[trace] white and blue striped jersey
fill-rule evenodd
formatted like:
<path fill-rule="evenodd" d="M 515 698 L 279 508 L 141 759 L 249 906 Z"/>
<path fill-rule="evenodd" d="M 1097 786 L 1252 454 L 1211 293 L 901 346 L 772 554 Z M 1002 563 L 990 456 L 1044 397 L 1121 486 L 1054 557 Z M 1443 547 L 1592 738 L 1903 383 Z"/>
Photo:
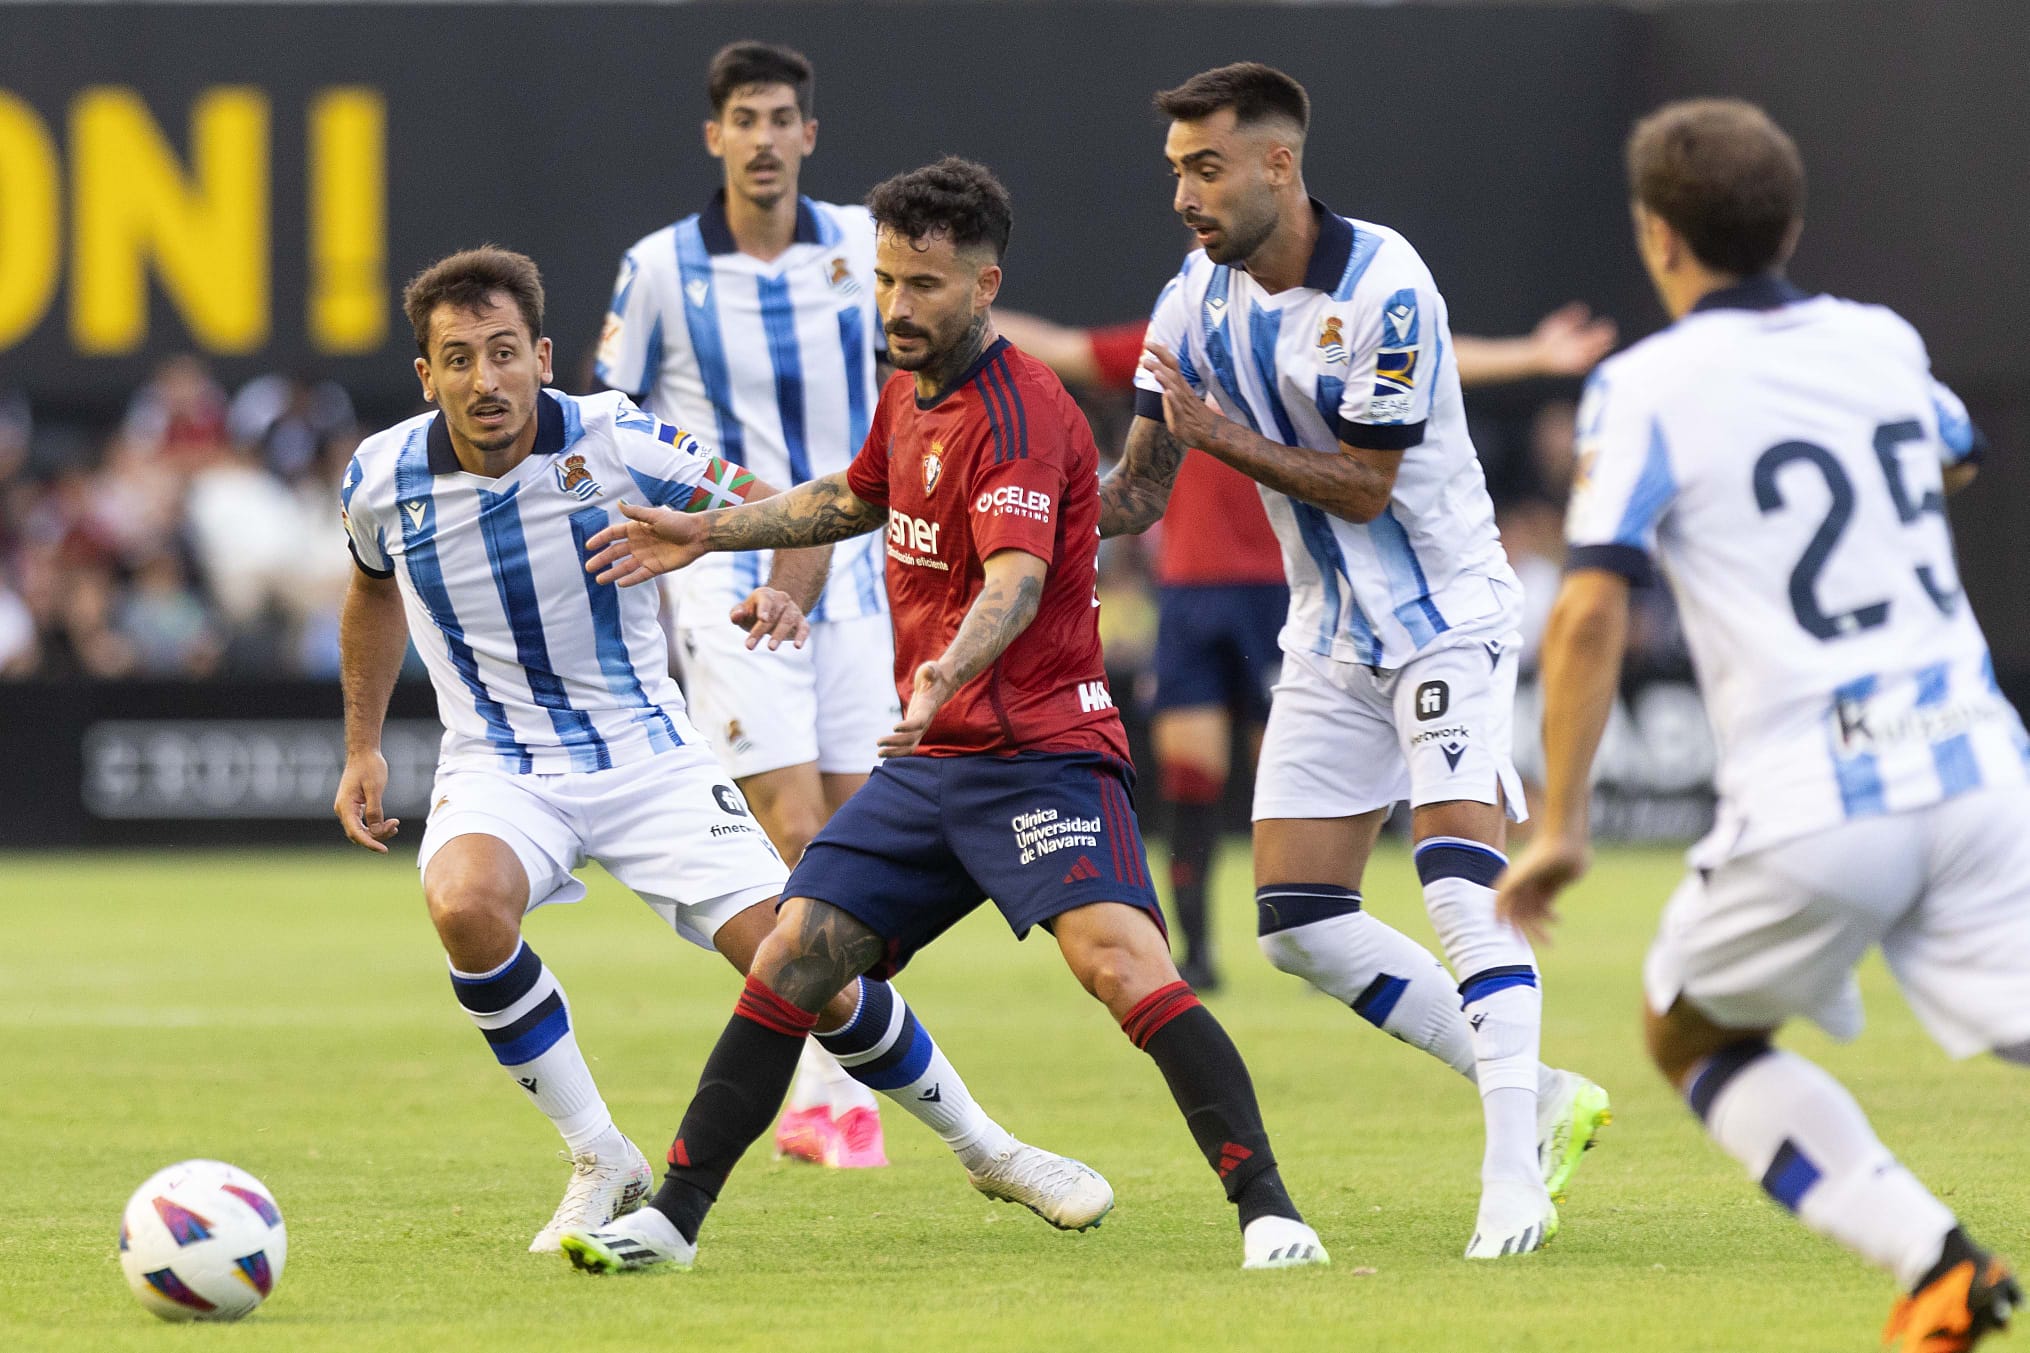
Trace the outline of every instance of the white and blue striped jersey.
<path fill-rule="evenodd" d="M 341 485 L 342 514 L 351 549 L 361 570 L 398 581 L 413 640 L 435 686 L 444 735 L 439 769 L 502 769 L 522 773 L 585 771 L 625 765 L 697 740 L 669 666 L 655 588 L 600 585 L 584 570 L 586 540 L 616 519 L 620 500 L 685 508 L 717 490 L 705 477 L 714 463 L 692 438 L 642 412 L 617 392 L 580 398 L 544 389 L 537 397 L 538 434 L 533 452 L 505 476 L 492 480 L 461 469 L 440 414 L 419 415 L 365 440 L 348 467 Z"/>
<path fill-rule="evenodd" d="M 1502 550 L 1484 478 L 1468 434 L 1444 304 L 1422 259 L 1400 233 L 1338 216 L 1314 201 L 1320 231 L 1302 285 L 1271 295 L 1244 271 L 1214 263 L 1195 250 L 1158 299 L 1147 336 L 1176 352 L 1186 380 L 1230 417 L 1275 442 L 1320 451 L 1338 451 L 1341 442 L 1404 453 L 1388 509 L 1371 522 L 1358 525 L 1264 487 L 1261 496 L 1281 546 L 1292 596 L 1282 647 L 1382 669 L 1397 669 L 1450 634 L 1507 632 L 1519 622 L 1521 590 Z M 1160 389 L 1147 371 L 1137 373 L 1137 413 L 1161 420 Z"/>
<path fill-rule="evenodd" d="M 1605 567 L 1640 580 L 1653 558 L 1673 590 L 1719 747 L 1719 821 L 1696 859 L 1706 864 L 1854 818 L 1918 808 L 1985 786 L 2024 783 L 2030 749 L 2020 720 L 1997 689 L 1985 639 L 1957 580 L 1940 467 L 1976 454 L 1979 440 L 1959 400 L 1932 376 L 1922 339 L 1889 309 L 1803 293 L 1772 275 L 1712 294 L 1676 324 L 1606 362 L 1593 375 L 1580 411 L 1579 464 L 1567 525 L 1571 567 Z"/>
<path fill-rule="evenodd" d="M 876 397 L 876 358 L 882 330 L 873 295 L 874 225 L 867 210 L 800 199 L 794 244 L 768 264 L 739 251 L 727 224 L 723 189 L 706 209 L 639 240 L 623 258 L 598 353 L 596 372 L 602 383 L 630 394 L 654 415 L 692 431 L 729 462 L 745 466 L 780 490 L 845 469 L 862 446 Z M 809 617 L 814 621 L 886 614 L 882 537 L 877 532 L 836 544 L 827 588 Z M 712 554 L 684 570 L 684 596 L 725 610 L 768 576 L 768 553 Z"/>

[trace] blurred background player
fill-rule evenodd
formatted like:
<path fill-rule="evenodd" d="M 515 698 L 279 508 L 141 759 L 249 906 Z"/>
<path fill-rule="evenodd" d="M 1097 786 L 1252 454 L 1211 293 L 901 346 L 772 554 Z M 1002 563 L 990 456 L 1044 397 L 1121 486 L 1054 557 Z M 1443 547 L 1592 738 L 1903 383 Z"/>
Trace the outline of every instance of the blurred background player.
<path fill-rule="evenodd" d="M 1503 915 L 1543 932 L 1555 897 L 1588 868 L 1589 773 L 1620 675 L 1630 587 L 1659 565 L 1679 603 L 1701 687 L 1722 748 L 1717 821 L 1668 906 L 1645 968 L 1650 1053 L 1720 1145 L 1805 1225 L 1892 1272 L 1903 1289 L 1884 1338 L 1898 1353 L 1958 1353 L 2005 1324 L 2022 1295 L 2008 1267 L 1973 1244 L 1953 1215 L 1880 1141 L 1853 1097 L 1819 1066 L 1769 1042 L 1778 1025 L 1801 1014 L 1844 1040 L 1862 1027 L 1854 965 L 1877 944 L 1920 1021 L 1948 1053 L 2030 1063 L 2030 740 L 1995 682 L 1988 646 L 1959 583 L 1943 495 L 1971 478 L 1981 442 L 1958 399 L 1932 376 L 1923 340 L 1891 310 L 1802 292 L 1782 276 L 1803 224 L 1804 170 L 1794 142 L 1757 107 L 1730 99 L 1669 104 L 1636 125 L 1626 150 L 1639 254 L 1673 325 L 1600 368 L 1581 414 L 1580 470 L 1568 520 L 1569 570 L 1544 642 L 1546 790 L 1540 830 L 1501 885 Z"/>
<path fill-rule="evenodd" d="M 1224 822 L 1223 808 L 1237 729 L 1253 766 L 1281 659 L 1277 637 L 1290 602 L 1281 548 L 1264 512 L 1255 482 L 1207 454 L 1186 452 L 1155 540 L 1158 611 L 1152 734 L 1167 828 L 1173 907 L 1182 942 L 1180 972 L 1201 995 L 1218 987 L 1206 901 Z M 1493 339 L 1456 335 L 1454 347 L 1462 386 L 1584 375 L 1613 347 L 1617 327 L 1576 301 L 1548 315 L 1527 336 Z M 1009 341 L 1049 365 L 1067 383 L 1089 390 L 1132 392 L 1148 325 L 1142 321 L 1090 328 L 1071 327 L 1020 312 L 996 309 L 996 325 Z"/>
<path fill-rule="evenodd" d="M 836 988 L 863 971 L 892 972 L 990 896 L 1019 938 L 1040 925 L 1053 935 L 1073 972 L 1160 1068 L 1197 1144 L 1238 1210 L 1248 1269 L 1327 1263 L 1326 1252 L 1284 1191 L 1244 1062 L 1171 963 L 1133 812 L 1126 735 L 1104 677 L 1093 594 L 1098 553 L 1097 451 L 1084 417 L 1049 370 L 996 336 L 990 316 L 1012 218 L 1006 190 L 983 166 L 949 158 L 879 184 L 868 199 L 879 226 L 875 273 L 893 364 L 908 373 L 887 383 L 869 440 L 848 470 L 792 490 L 775 509 L 694 519 L 629 507 L 630 520 L 595 537 L 597 576 L 635 584 L 713 550 L 812 545 L 887 526 L 890 590 L 906 715 L 882 743 L 883 764 L 817 837 L 795 871 L 779 921 L 685 1113 L 662 1190 L 639 1213 L 563 1242 L 574 1264 L 600 1272 L 693 1262 L 700 1226 L 746 1146 L 761 1132 L 791 1076 L 803 1030 Z"/>
<path fill-rule="evenodd" d="M 624 257 L 601 339 L 597 376 L 773 484 L 792 486 L 843 468 L 862 444 L 875 398 L 880 326 L 872 295 L 873 227 L 864 208 L 815 202 L 797 192 L 801 163 L 816 145 L 812 67 L 801 54 L 784 47 L 737 41 L 715 54 L 706 77 L 712 115 L 703 128 L 707 150 L 723 165 L 724 183 L 704 209 L 639 241 Z M 878 538 L 841 542 L 804 647 L 748 648 L 725 616 L 766 575 L 766 553 L 713 556 L 668 583 L 689 706 L 775 846 L 791 865 L 830 815 L 867 777 L 877 741 L 901 713 L 887 675 L 892 659 Z M 777 1151 L 839 1168 L 886 1165 L 875 1096 L 812 1041 L 776 1137 Z"/>
<path fill-rule="evenodd" d="M 1103 534 L 1144 530 L 1160 516 L 1186 446 L 1202 449 L 1260 482 L 1293 589 L 1254 803 L 1258 934 L 1270 959 L 1476 1080 L 1487 1124 L 1481 1202 L 1466 1257 L 1490 1259 L 1533 1251 L 1557 1232 L 1554 1198 L 1607 1109 L 1599 1087 L 1539 1063 L 1542 999 L 1528 942 L 1495 918 L 1492 882 L 1503 866 L 1504 818 L 1526 811 L 1510 752 L 1521 590 L 1503 557 L 1480 467 L 1467 433 L 1443 301 L 1416 251 L 1395 231 L 1335 215 L 1306 194 L 1301 168 L 1309 99 L 1297 81 L 1265 65 L 1244 62 L 1204 73 L 1156 98 L 1171 122 L 1164 149 L 1178 183 L 1172 204 L 1200 243 L 1156 303 L 1124 460 L 1103 488 Z M 1400 798 L 1411 800 L 1415 859 L 1429 915 L 1459 981 L 1417 944 L 1364 912 L 1358 886 L 1383 820 Z"/>
<path fill-rule="evenodd" d="M 381 814 L 389 770 L 380 749 L 384 713 L 411 635 L 434 683 L 445 736 L 418 863 L 432 920 L 449 959 L 453 990 L 504 1069 L 563 1135 L 574 1175 L 556 1214 L 529 1247 L 553 1252 L 565 1230 L 601 1224 L 639 1204 L 652 1180 L 645 1160 L 615 1125 L 578 1046 L 563 988 L 520 934 L 528 910 L 585 896 L 574 869 L 596 860 L 692 943 L 718 951 L 744 973 L 770 926 L 786 870 L 685 715 L 649 593 L 622 594 L 584 575 L 583 546 L 625 498 L 691 512 L 774 491 L 612 393 L 579 398 L 542 389 L 551 371 L 540 275 L 527 257 L 490 247 L 448 257 L 416 277 L 403 296 L 421 355 L 415 364 L 425 398 L 440 407 L 368 439 L 346 469 L 341 512 L 357 568 L 345 605 L 341 635 L 348 757 L 334 807 L 352 841 L 383 854 L 400 823 Z M 847 987 L 826 1007 L 819 1039 L 841 1034 L 857 1069 L 940 1135 L 983 1190 L 1029 1188 L 1025 1200 L 1047 1215 L 1062 1199 L 1034 1185 L 1064 1162 L 1016 1140 L 984 1114 L 899 995 L 877 981 Z M 823 557 L 794 551 L 776 557 L 772 576 L 799 596 L 759 587 L 733 614 L 757 640 L 804 637 L 800 605 L 817 594 Z M 883 1042 L 852 1034 L 856 1021 L 879 1022 Z"/>

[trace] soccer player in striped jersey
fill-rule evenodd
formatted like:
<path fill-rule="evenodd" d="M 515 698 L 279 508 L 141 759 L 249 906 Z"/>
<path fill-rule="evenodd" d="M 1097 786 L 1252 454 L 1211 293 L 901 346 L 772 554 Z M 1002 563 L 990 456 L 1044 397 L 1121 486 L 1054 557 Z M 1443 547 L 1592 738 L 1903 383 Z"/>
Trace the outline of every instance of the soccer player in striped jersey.
<path fill-rule="evenodd" d="M 1506 562 L 1465 418 L 1444 303 L 1420 257 L 1398 232 L 1336 215 L 1306 194 L 1301 163 L 1310 102 L 1298 82 L 1269 67 L 1249 62 L 1205 72 L 1156 99 L 1172 120 L 1164 151 L 1178 182 L 1173 205 L 1201 243 L 1161 294 L 1150 325 L 1135 419 L 1121 463 L 1103 487 L 1103 534 L 1146 530 L 1162 513 L 1187 446 L 1200 449 L 1256 480 L 1281 546 L 1292 597 L 1280 640 L 1284 653 L 1257 772 L 1254 847 L 1260 945 L 1278 968 L 1301 976 L 1378 1027 L 1435 1055 L 1478 1084 L 1486 1127 L 1481 1200 L 1466 1256 L 1484 1260 L 1528 1252 L 1549 1241 L 1559 1224 L 1554 1203 L 1608 1111 L 1605 1093 L 1584 1078 L 1539 1063 L 1541 1000 L 1533 956 L 1521 933 L 1495 919 L 1493 881 L 1504 865 L 1505 818 L 1523 817 L 1522 787 L 1509 756 L 1521 588 Z M 1363 908 L 1359 882 L 1385 817 L 1402 798 L 1411 801 L 1416 863 L 1427 909 L 1453 970 Z"/>
<path fill-rule="evenodd" d="M 816 145 L 812 68 L 800 52 L 747 40 L 727 45 L 710 62 L 705 146 L 723 164 L 723 187 L 703 209 L 638 241 L 622 261 L 598 356 L 597 376 L 662 419 L 699 431 L 723 458 L 786 488 L 843 469 L 864 439 L 875 397 L 880 330 L 872 293 L 873 227 L 864 208 L 811 201 L 797 191 L 801 165 Z M 886 674 L 892 659 L 878 539 L 841 541 L 832 554 L 831 578 L 810 616 L 811 637 L 802 648 L 748 648 L 724 617 L 766 574 L 767 552 L 715 556 L 665 581 L 691 710 L 776 847 L 792 863 L 828 817 L 867 777 L 876 742 L 901 714 Z M 775 1137 L 778 1152 L 846 1168 L 886 1164 L 874 1096 L 812 1042 Z"/>
<path fill-rule="evenodd" d="M 882 183 L 868 199 L 879 228 L 875 280 L 895 366 L 864 446 L 849 468 L 764 503 L 699 517 L 630 506 L 623 522 L 594 538 L 589 570 L 631 586 L 717 550 L 813 545 L 886 529 L 898 693 L 907 691 L 907 713 L 880 745 L 886 760 L 813 842 L 786 885 L 786 902 L 672 1143 L 665 1184 L 648 1206 L 605 1227 L 563 1237 L 574 1264 L 597 1273 L 692 1264 L 703 1219 L 789 1084 L 804 1030 L 838 990 L 864 972 L 891 973 L 990 896 L 1019 938 L 1040 927 L 1051 934 L 1074 973 L 1159 1067 L 1200 1150 L 1238 1212 L 1247 1269 L 1324 1264 L 1328 1255 L 1285 1192 L 1244 1061 L 1171 963 L 1131 801 L 1126 736 L 1105 679 L 1093 596 L 1098 550 L 1097 450 L 1084 417 L 1049 370 L 996 336 L 990 315 L 1013 216 L 1005 189 L 983 166 L 950 157 Z"/>
<path fill-rule="evenodd" d="M 582 399 L 542 389 L 551 371 L 540 275 L 526 256 L 489 248 L 448 256 L 411 281 L 403 299 L 421 354 L 416 365 L 425 398 L 439 407 L 365 440 L 341 482 L 342 516 L 357 569 L 343 608 L 341 638 L 348 757 L 334 807 L 350 839 L 383 854 L 400 823 L 381 814 L 387 771 L 378 743 L 387 702 L 410 637 L 429 671 L 446 731 L 418 863 L 431 916 L 450 961 L 452 988 L 505 1070 L 563 1135 L 574 1172 L 563 1201 L 530 1249 L 554 1251 L 564 1230 L 603 1223 L 641 1203 L 651 1179 L 646 1161 L 614 1124 L 579 1049 L 563 988 L 521 935 L 525 912 L 586 894 L 573 871 L 596 860 L 692 943 L 718 951 L 744 973 L 771 927 L 786 868 L 688 718 L 669 669 L 653 596 L 596 584 L 580 567 L 585 547 L 628 501 L 690 513 L 772 494 L 775 490 L 614 393 Z M 1112 1200 L 1093 1172 L 1017 1141 L 982 1111 L 897 992 L 871 979 L 845 988 L 823 1010 L 813 1031 L 869 1085 L 896 1098 L 952 1147 L 982 1193 L 1022 1201 L 1060 1226 L 1088 1225 Z M 771 584 L 756 588 L 733 612 L 751 642 L 801 641 L 807 631 L 799 609 L 823 579 L 823 558 L 803 550 L 777 556 Z"/>
<path fill-rule="evenodd" d="M 1583 401 L 1567 573 L 1542 645 L 1546 798 L 1540 830 L 1500 886 L 1503 914 L 1541 933 L 1555 897 L 1587 868 L 1589 771 L 1619 679 L 1631 586 L 1659 567 L 1675 598 L 1720 749 L 1718 819 L 1668 906 L 1645 968 L 1650 1052 L 1720 1146 L 1803 1224 L 1892 1272 L 1903 1290 L 1885 1337 L 1898 1353 L 1958 1353 L 2005 1323 L 2022 1296 L 2007 1266 L 1974 1245 L 1944 1205 L 1878 1140 L 1857 1102 L 1821 1068 L 1770 1041 L 1785 1020 L 1803 1015 L 1844 1040 L 1862 1027 L 1854 965 L 1877 944 L 1923 1026 L 1955 1058 L 1990 1052 L 2030 1065 L 2030 737 L 1995 683 L 1988 647 L 1956 575 L 1943 495 L 1970 479 L 1981 443 L 1959 400 L 1933 377 L 1921 337 L 1889 309 L 1800 291 L 1782 276 L 1802 224 L 1805 173 L 1795 145 L 1759 108 L 1731 99 L 1670 104 L 1637 124 L 1627 146 L 1638 251 L 1673 325 L 1600 367 Z"/>

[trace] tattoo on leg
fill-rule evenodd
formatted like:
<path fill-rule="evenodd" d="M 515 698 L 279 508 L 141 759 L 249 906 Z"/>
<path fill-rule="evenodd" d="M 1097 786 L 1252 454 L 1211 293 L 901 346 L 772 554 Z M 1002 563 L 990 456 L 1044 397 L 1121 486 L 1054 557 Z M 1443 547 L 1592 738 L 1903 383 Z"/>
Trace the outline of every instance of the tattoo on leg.
<path fill-rule="evenodd" d="M 816 1011 L 853 980 L 880 960 L 885 947 L 883 940 L 866 925 L 837 907 L 814 901 L 808 904 L 797 930 L 794 953 L 782 963 L 771 984 L 778 995 L 802 1009 Z"/>

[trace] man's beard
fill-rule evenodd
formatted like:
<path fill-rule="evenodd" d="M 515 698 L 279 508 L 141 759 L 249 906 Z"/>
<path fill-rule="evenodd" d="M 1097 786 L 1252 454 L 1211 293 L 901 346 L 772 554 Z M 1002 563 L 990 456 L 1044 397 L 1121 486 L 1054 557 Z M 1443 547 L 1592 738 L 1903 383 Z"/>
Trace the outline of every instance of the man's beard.
<path fill-rule="evenodd" d="M 913 373 L 917 371 L 936 368 L 949 359 L 956 344 L 963 335 L 963 329 L 951 341 L 940 347 L 936 333 L 913 326 L 909 332 L 900 336 L 920 339 L 924 345 L 920 355 L 905 357 L 898 353 L 891 342 L 887 359 L 889 365 L 897 370 Z M 898 335 L 891 331 L 888 336 L 892 339 Z"/>
<path fill-rule="evenodd" d="M 1255 220 L 1240 218 L 1220 224 L 1221 236 L 1216 253 L 1212 247 L 1208 247 L 1206 253 L 1208 260 L 1216 264 L 1227 265 L 1242 263 L 1260 249 L 1274 231 L 1276 223 L 1276 214 L 1271 207 Z"/>

